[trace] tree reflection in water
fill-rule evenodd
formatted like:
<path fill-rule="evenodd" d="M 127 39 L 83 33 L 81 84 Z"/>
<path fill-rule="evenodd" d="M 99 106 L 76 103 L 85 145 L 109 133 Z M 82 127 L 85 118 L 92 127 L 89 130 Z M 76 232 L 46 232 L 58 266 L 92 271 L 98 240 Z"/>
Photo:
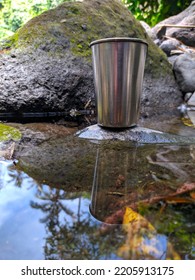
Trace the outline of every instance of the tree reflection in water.
<path fill-rule="evenodd" d="M 82 198 L 91 195 L 87 193 L 78 194 L 72 193 L 67 193 L 62 190 L 49 187 L 43 185 L 38 187 L 37 190 L 36 197 L 44 202 L 40 203 L 31 201 L 31 206 L 35 209 L 39 209 L 46 215 L 40 221 L 45 224 L 46 230 L 46 234 L 44 250 L 45 254 L 45 259 L 101 259 L 110 258 L 113 253 L 115 246 L 112 245 L 116 244 L 116 250 L 119 244 L 113 240 L 117 237 L 114 233 L 104 237 L 104 241 L 102 244 L 102 237 L 98 236 L 97 232 L 98 230 L 98 222 L 92 219 L 88 209 L 89 199 Z"/>

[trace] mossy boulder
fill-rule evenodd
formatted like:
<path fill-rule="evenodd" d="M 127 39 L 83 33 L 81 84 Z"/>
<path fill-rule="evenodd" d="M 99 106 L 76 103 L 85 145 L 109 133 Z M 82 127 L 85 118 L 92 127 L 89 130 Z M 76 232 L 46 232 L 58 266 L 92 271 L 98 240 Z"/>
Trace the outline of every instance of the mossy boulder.
<path fill-rule="evenodd" d="M 170 107 L 176 107 L 181 103 L 182 97 L 174 78 L 171 67 L 165 55 L 150 39 L 141 25 L 119 0 L 86 0 L 75 2 L 66 2 L 53 9 L 46 12 L 28 22 L 11 37 L 1 42 L 0 63 L 0 75 L 1 79 L 0 88 L 0 112 L 6 112 L 67 111 L 75 108 L 81 111 L 89 99 L 92 98 L 92 106 L 95 107 L 94 94 L 93 75 L 91 57 L 91 51 L 89 47 L 90 42 L 96 39 L 111 37 L 137 37 L 145 40 L 149 43 L 148 55 L 146 63 L 142 102 L 141 116 L 150 116 L 166 112 L 170 112 Z"/>

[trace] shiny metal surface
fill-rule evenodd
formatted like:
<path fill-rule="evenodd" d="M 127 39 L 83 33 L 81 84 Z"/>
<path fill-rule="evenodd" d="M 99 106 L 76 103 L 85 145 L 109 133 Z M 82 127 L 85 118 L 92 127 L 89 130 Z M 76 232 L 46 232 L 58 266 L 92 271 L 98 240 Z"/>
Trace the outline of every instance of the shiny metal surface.
<path fill-rule="evenodd" d="M 100 126 L 118 128 L 136 126 L 139 116 L 139 112 L 140 98 L 142 89 L 145 61 L 147 50 L 147 43 L 139 39 L 133 38 L 108 38 L 95 41 L 91 43 L 94 75 L 94 80 L 96 96 L 97 114 L 97 121 Z"/>

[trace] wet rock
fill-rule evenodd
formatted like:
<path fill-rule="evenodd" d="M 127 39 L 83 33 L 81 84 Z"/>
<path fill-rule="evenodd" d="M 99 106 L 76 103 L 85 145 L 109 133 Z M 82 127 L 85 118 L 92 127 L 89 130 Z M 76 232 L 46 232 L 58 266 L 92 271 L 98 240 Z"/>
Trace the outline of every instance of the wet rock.
<path fill-rule="evenodd" d="M 95 0 L 88 0 L 81 2 L 66 2 L 55 9 L 50 10 L 31 20 L 21 28 L 11 37 L 4 41 L 1 45 L 0 80 L 0 112 L 32 112 L 69 111 L 72 109 L 82 110 L 90 99 L 92 99 L 91 106 L 93 110 L 95 106 L 94 95 L 93 75 L 91 57 L 91 51 L 88 44 L 93 40 L 108 37 L 137 37 L 146 40 L 149 45 L 148 54 L 145 71 L 145 77 L 142 100 L 141 117 L 156 115 L 157 116 L 165 112 L 165 108 L 177 106 L 182 102 L 182 95 L 175 81 L 171 67 L 165 55 L 150 39 L 141 25 L 125 7 L 118 1 L 105 0 L 101 1 Z"/>
<path fill-rule="evenodd" d="M 93 125 L 88 127 L 76 133 L 79 138 L 98 140 L 111 140 L 130 141 L 140 143 L 145 143 L 149 144 L 156 143 L 178 143 L 176 144 L 183 143 L 195 143 L 195 138 L 191 137 L 185 137 L 167 133 L 164 133 L 159 131 L 146 128 L 142 127 L 137 127 L 121 130 L 112 130 L 104 128 L 101 127 L 97 125 Z"/>
<path fill-rule="evenodd" d="M 17 129 L 22 135 L 19 145 L 26 145 L 31 149 L 30 147 L 42 144 L 42 143 L 50 141 L 54 141 L 57 139 L 64 139 L 64 138 L 77 132 L 78 131 L 78 127 L 65 127 L 64 125 L 60 125 L 49 123 L 29 123 L 25 124 L 15 123 L 9 123 L 9 125 L 13 128 Z"/>
<path fill-rule="evenodd" d="M 194 92 L 195 90 L 195 54 L 190 54 L 186 53 L 179 56 L 178 57 L 175 61 L 173 65 L 173 69 L 176 77 L 176 79 L 183 93 Z"/>

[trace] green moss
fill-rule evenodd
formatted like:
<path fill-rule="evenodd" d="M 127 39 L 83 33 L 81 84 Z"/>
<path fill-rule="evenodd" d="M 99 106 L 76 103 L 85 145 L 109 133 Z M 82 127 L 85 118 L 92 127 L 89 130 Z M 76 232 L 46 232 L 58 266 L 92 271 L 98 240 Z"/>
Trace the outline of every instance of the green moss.
<path fill-rule="evenodd" d="M 8 49 L 15 47 L 17 47 L 18 37 L 19 37 L 17 31 L 15 34 L 9 37 L 5 40 L 4 39 L 1 43 L 0 41 L 0 48 L 1 50 Z"/>
<path fill-rule="evenodd" d="M 17 129 L 7 125 L 5 125 L 1 123 L 0 124 L 0 141 L 4 141 L 13 140 L 17 141 L 21 139 L 21 132 Z"/>
<path fill-rule="evenodd" d="M 70 12 L 76 15 L 79 15 L 80 14 L 80 10 L 75 6 L 71 7 L 70 8 Z"/>

